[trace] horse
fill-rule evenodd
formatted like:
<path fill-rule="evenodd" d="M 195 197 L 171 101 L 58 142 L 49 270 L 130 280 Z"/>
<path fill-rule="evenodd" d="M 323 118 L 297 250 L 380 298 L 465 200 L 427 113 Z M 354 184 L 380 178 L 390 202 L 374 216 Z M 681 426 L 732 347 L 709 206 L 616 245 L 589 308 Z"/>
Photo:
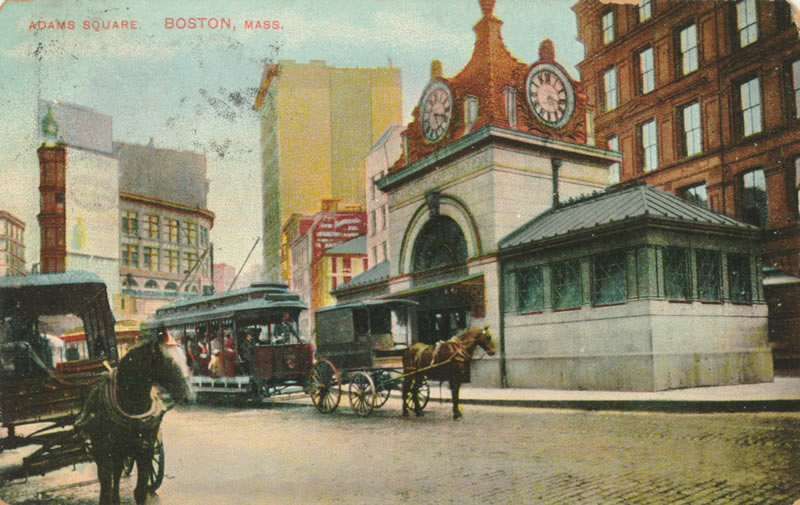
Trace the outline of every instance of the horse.
<path fill-rule="evenodd" d="M 144 505 L 149 491 L 148 479 L 152 471 L 152 461 L 161 421 L 168 409 L 154 386 L 162 387 L 175 403 L 188 399 L 191 391 L 188 380 L 189 374 L 185 359 L 178 347 L 169 345 L 169 338 L 167 332 L 160 329 L 158 338 L 145 340 L 131 348 L 120 361 L 118 367 L 112 370 L 90 392 L 84 407 L 76 420 L 75 428 L 87 434 L 91 444 L 91 454 L 96 464 L 100 486 L 99 505 L 120 505 L 119 483 L 126 461 L 135 460 L 137 468 L 137 483 L 133 493 L 137 505 Z"/>
<path fill-rule="evenodd" d="M 488 355 L 494 355 L 496 351 L 496 345 L 489 331 L 489 326 L 481 328 L 471 328 L 464 330 L 447 341 L 438 343 L 434 346 L 421 343 L 414 344 L 405 351 L 402 358 L 403 366 L 403 382 L 402 386 L 403 404 L 403 416 L 408 416 L 407 396 L 412 393 L 415 413 L 418 417 L 422 415 L 418 396 L 412 392 L 418 376 L 423 375 L 429 379 L 449 382 L 453 406 L 453 419 L 458 420 L 463 416 L 459 404 L 459 393 L 461 384 L 466 378 L 475 349 L 479 346 L 485 350 Z"/>

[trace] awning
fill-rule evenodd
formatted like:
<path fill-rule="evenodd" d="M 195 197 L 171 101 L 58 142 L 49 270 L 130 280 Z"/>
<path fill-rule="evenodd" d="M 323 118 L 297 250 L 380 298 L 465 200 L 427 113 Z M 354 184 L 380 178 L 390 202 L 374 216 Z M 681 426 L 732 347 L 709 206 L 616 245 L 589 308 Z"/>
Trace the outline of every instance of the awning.
<path fill-rule="evenodd" d="M 486 305 L 484 293 L 484 277 L 483 273 L 476 273 L 450 279 L 446 279 L 411 288 L 391 294 L 389 298 L 399 298 L 412 297 L 429 293 L 433 291 L 448 289 L 452 290 L 452 294 L 460 296 L 467 300 L 470 307 L 470 312 L 473 317 L 485 317 Z"/>

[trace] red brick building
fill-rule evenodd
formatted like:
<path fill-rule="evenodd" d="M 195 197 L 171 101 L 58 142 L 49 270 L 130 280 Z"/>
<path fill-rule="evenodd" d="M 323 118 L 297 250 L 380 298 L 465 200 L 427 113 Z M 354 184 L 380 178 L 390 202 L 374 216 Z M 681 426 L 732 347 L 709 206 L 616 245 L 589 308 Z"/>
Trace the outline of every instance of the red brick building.
<path fill-rule="evenodd" d="M 727 2 L 705 1 L 643 0 L 636 6 L 581 0 L 573 6 L 586 57 L 578 66 L 590 101 L 593 105 L 597 144 L 622 151 L 623 160 L 611 182 L 646 182 L 763 228 L 762 265 L 765 270 L 765 288 L 770 310 L 770 334 L 777 373 L 800 371 L 800 137 L 800 41 L 789 4 L 785 1 L 745 0 Z"/>

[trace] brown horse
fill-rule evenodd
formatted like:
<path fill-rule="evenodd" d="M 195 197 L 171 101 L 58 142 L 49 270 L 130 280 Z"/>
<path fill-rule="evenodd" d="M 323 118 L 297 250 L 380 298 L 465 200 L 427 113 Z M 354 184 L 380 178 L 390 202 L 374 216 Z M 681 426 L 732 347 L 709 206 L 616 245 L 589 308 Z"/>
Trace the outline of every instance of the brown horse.
<path fill-rule="evenodd" d="M 415 383 L 418 376 L 423 375 L 431 380 L 448 381 L 450 386 L 453 406 L 453 416 L 454 420 L 461 418 L 462 414 L 459 404 L 459 393 L 462 382 L 466 379 L 475 349 L 479 346 L 485 350 L 488 355 L 494 355 L 496 346 L 487 326 L 483 328 L 471 328 L 463 331 L 445 342 L 440 342 L 434 346 L 418 343 L 408 348 L 403 355 L 403 415 L 408 416 L 408 394 L 412 395 L 415 413 L 418 417 L 422 415 L 418 396 L 414 393 Z"/>
<path fill-rule="evenodd" d="M 91 442 L 92 455 L 97 465 L 98 479 L 100 483 L 100 505 L 118 505 L 120 501 L 119 482 L 126 461 L 133 457 L 137 466 L 137 484 L 133 494 L 137 505 L 144 504 L 150 489 L 148 481 L 152 473 L 153 457 L 161 421 L 167 409 L 153 386 L 158 385 L 164 388 L 176 402 L 183 400 L 190 392 L 186 365 L 164 339 L 165 334 L 161 334 L 159 339 L 148 340 L 130 349 L 117 366 L 91 393 L 76 423 L 76 428 L 86 432 Z"/>

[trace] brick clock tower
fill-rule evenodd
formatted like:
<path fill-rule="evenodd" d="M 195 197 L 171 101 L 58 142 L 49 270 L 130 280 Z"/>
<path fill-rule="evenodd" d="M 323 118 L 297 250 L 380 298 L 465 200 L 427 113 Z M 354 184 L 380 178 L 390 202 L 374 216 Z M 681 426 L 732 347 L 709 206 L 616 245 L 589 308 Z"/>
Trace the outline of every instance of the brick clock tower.
<path fill-rule="evenodd" d="M 66 217 L 65 206 L 66 184 L 65 178 L 66 168 L 66 148 L 64 144 L 57 141 L 58 135 L 58 126 L 51 107 L 42 122 L 42 128 L 45 140 L 37 151 L 40 168 L 40 212 L 37 216 L 40 229 L 40 272 L 45 273 L 62 272 L 66 270 Z"/>

